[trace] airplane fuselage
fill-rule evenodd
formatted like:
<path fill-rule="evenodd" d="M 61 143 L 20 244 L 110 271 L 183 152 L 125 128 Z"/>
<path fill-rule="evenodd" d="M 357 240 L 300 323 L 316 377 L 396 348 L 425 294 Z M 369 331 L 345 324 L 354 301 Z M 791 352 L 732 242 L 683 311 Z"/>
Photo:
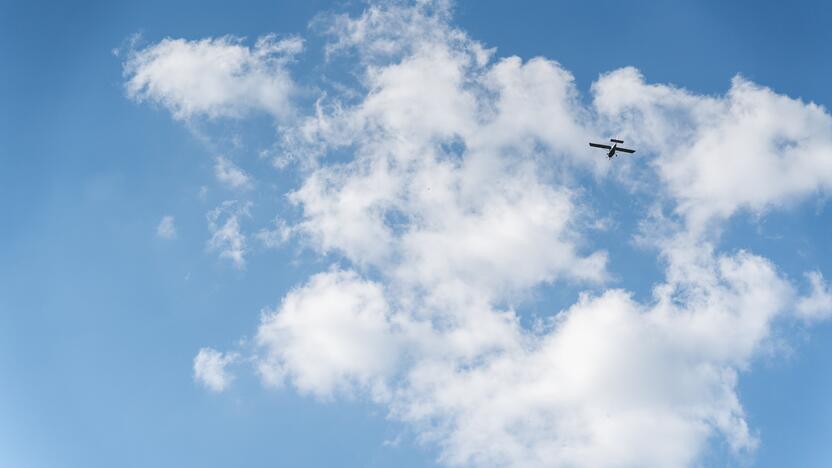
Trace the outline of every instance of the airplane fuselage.
<path fill-rule="evenodd" d="M 610 149 L 607 154 L 608 158 L 611 158 L 615 156 L 616 151 L 617 147 L 617 143 L 614 143 Z"/>

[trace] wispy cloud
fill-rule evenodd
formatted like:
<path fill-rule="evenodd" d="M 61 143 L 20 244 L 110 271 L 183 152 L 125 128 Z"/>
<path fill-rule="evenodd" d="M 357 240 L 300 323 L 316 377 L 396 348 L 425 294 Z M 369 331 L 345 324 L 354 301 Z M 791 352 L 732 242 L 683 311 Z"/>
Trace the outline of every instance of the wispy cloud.
<path fill-rule="evenodd" d="M 827 319 L 832 317 L 832 289 L 825 281 L 822 274 L 817 271 L 809 272 L 805 275 L 809 282 L 811 290 L 809 295 L 801 298 L 797 304 L 797 312 L 799 316 L 807 320 L 812 321 Z"/>
<path fill-rule="evenodd" d="M 243 190 L 251 188 L 252 184 L 250 176 L 236 165 L 230 160 L 222 156 L 218 156 L 215 160 L 214 171 L 216 177 L 219 182 L 233 189 Z"/>
<path fill-rule="evenodd" d="M 165 215 L 161 220 L 156 229 L 156 235 L 161 238 L 166 239 L 172 239 L 176 238 L 177 234 L 174 220 L 174 216 L 169 215 Z"/>
<path fill-rule="evenodd" d="M 236 354 L 223 353 L 210 348 L 201 348 L 194 359 L 193 366 L 194 377 L 196 381 L 200 383 L 210 390 L 218 393 L 223 391 L 229 386 L 234 377 L 228 372 L 227 367 L 239 358 Z"/>
<path fill-rule="evenodd" d="M 255 236 L 266 248 L 276 248 L 286 243 L 291 237 L 293 233 L 292 227 L 288 225 L 285 220 L 279 218 L 274 221 L 274 227 L 271 229 L 262 229 L 257 232 Z"/>
<path fill-rule="evenodd" d="M 211 236 L 207 245 L 210 250 L 219 252 L 220 257 L 229 259 L 237 269 L 242 269 L 245 265 L 245 260 L 247 244 L 245 234 L 241 231 L 241 219 L 250 217 L 250 202 L 241 202 L 233 200 L 224 202 L 219 206 L 209 212 L 207 216 L 209 229 Z"/>

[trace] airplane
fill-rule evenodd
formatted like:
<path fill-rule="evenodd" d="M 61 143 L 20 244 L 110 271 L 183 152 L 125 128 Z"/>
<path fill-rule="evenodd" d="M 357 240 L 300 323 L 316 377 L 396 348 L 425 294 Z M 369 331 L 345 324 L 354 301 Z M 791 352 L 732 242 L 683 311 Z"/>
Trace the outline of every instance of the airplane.
<path fill-rule="evenodd" d="M 611 139 L 610 140 L 613 144 L 612 146 L 608 145 L 594 143 L 590 142 L 589 144 L 591 147 L 602 148 L 608 150 L 607 155 L 608 159 L 612 159 L 616 154 L 617 152 L 633 154 L 636 151 L 618 146 L 618 144 L 624 144 L 623 140 Z"/>

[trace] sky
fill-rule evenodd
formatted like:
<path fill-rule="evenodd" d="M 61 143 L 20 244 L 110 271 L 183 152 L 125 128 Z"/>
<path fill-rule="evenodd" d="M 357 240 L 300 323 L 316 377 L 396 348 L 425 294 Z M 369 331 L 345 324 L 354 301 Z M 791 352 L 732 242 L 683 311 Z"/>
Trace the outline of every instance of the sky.
<path fill-rule="evenodd" d="M 85 2 L 80 6 L 36 1 L 0 1 L 0 211 L 0 467 L 553 466 L 829 466 L 832 434 L 832 279 L 832 210 L 832 96 L 828 2 L 515 2 L 426 0 L 417 2 Z M 621 138 L 637 153 L 608 160 L 586 142 Z"/>

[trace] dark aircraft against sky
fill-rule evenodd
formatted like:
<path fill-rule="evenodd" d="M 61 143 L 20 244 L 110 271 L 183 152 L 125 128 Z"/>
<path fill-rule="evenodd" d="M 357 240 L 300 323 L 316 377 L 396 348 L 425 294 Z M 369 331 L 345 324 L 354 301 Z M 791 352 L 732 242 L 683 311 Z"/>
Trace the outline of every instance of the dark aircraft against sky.
<path fill-rule="evenodd" d="M 617 153 L 627 153 L 631 154 L 635 152 L 634 150 L 617 146 L 624 143 L 623 140 L 611 139 L 610 140 L 613 144 L 612 146 L 604 144 L 593 143 L 591 142 L 588 144 L 592 147 L 601 148 L 607 150 L 607 155 L 608 159 L 612 159 Z"/>

